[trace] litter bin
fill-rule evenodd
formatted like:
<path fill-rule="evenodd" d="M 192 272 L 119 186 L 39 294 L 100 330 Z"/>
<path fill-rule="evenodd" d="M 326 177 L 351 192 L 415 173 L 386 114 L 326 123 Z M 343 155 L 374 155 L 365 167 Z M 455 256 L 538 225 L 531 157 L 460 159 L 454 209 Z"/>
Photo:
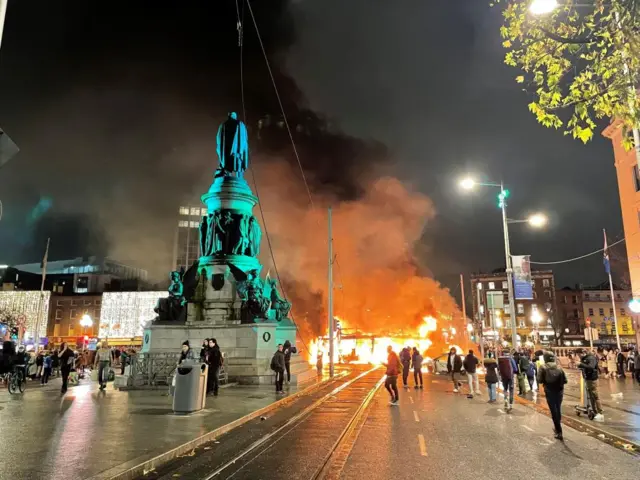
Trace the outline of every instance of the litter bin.
<path fill-rule="evenodd" d="M 177 367 L 175 375 L 175 389 L 173 399 L 173 411 L 177 413 L 190 413 L 198 411 L 204 408 L 206 399 L 206 391 L 208 367 L 206 364 L 202 364 L 195 362 L 184 362 Z"/>

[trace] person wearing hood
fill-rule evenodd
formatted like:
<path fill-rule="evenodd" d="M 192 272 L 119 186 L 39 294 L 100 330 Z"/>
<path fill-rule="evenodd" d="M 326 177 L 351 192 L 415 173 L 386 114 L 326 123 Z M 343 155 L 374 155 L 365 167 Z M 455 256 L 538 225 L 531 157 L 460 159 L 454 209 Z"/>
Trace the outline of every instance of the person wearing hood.
<path fill-rule="evenodd" d="M 498 367 L 497 361 L 492 357 L 488 357 L 484 359 L 484 364 L 486 371 L 485 378 L 485 382 L 487 385 L 489 398 L 488 403 L 495 403 L 497 400 Z"/>
<path fill-rule="evenodd" d="M 537 381 L 539 385 L 543 386 L 547 402 L 553 421 L 555 438 L 562 441 L 563 439 L 561 419 L 561 410 L 564 391 L 564 387 L 567 383 L 567 378 L 563 369 L 556 363 L 556 359 L 553 353 L 546 351 L 543 355 L 544 363 L 538 371 Z"/>
<path fill-rule="evenodd" d="M 582 372 L 583 379 L 584 379 L 586 392 L 592 400 L 596 413 L 594 420 L 602 423 L 604 420 L 603 410 L 600 402 L 598 388 L 599 369 L 598 368 L 598 359 L 593 352 L 588 350 L 586 354 L 581 359 L 578 367 Z"/>
<path fill-rule="evenodd" d="M 410 368 L 411 358 L 411 351 L 409 347 L 406 347 L 402 349 L 399 357 L 402 364 L 403 370 L 402 374 L 403 384 L 403 388 L 408 389 L 409 388 L 408 381 L 408 377 Z"/>
<path fill-rule="evenodd" d="M 290 344 L 292 343 L 288 340 L 286 340 L 283 346 L 283 350 L 285 358 L 285 362 L 286 380 L 287 384 L 290 384 L 291 380 L 291 371 L 290 366 L 292 353 L 297 353 L 297 349 Z"/>
<path fill-rule="evenodd" d="M 518 370 L 517 364 L 514 358 L 510 355 L 508 351 L 505 351 L 503 356 L 499 357 L 498 362 L 498 367 L 503 388 L 504 398 L 504 404 L 505 410 L 509 412 L 513 409 L 514 393 L 514 380 Z"/>
<path fill-rule="evenodd" d="M 285 367 L 285 358 L 283 345 L 279 344 L 278 349 L 274 354 L 271 361 L 271 368 L 275 373 L 275 382 L 276 394 L 284 394 L 283 387 Z"/>
<path fill-rule="evenodd" d="M 387 356 L 387 363 L 382 363 L 386 368 L 385 388 L 389 393 L 391 397 L 390 405 L 395 406 L 399 405 L 399 394 L 397 386 L 397 377 L 402 371 L 403 367 L 399 357 L 393 350 L 392 345 L 387 347 L 388 358 Z"/>

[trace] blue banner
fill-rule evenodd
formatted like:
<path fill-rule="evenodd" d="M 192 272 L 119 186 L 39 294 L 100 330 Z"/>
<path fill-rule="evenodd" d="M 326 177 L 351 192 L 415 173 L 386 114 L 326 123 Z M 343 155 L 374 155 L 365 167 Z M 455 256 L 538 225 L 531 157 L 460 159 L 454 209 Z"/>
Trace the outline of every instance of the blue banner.
<path fill-rule="evenodd" d="M 514 293 L 516 299 L 526 299 L 530 300 L 533 299 L 533 293 L 531 273 L 530 262 L 530 255 L 525 255 L 523 256 L 512 256 L 513 279 L 514 283 Z"/>

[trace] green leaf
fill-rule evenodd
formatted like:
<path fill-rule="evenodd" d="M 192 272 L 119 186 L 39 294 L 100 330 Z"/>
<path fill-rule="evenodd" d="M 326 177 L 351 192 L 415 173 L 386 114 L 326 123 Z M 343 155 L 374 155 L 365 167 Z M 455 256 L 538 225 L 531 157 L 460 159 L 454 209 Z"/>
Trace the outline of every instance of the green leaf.
<path fill-rule="evenodd" d="M 524 76 L 517 76 L 515 79 L 517 83 L 523 83 L 524 81 Z"/>

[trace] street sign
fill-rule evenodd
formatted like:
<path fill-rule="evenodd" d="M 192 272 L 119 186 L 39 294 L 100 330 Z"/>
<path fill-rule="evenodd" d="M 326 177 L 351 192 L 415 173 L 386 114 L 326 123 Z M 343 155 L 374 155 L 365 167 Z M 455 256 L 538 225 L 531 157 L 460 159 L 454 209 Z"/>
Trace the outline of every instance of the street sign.
<path fill-rule="evenodd" d="M 0 128 L 0 168 L 6 163 L 14 156 L 19 152 L 19 148 L 4 131 Z"/>

